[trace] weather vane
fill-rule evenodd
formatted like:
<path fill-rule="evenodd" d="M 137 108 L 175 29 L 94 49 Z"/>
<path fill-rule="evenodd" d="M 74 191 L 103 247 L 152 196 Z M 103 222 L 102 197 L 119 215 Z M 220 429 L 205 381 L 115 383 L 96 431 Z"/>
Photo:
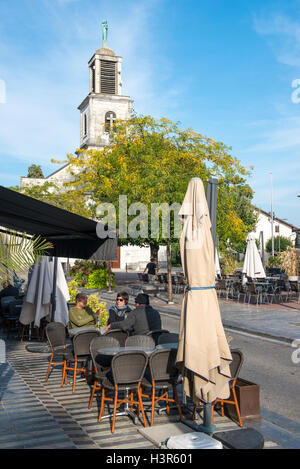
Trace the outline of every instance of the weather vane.
<path fill-rule="evenodd" d="M 107 47 L 107 43 L 108 29 L 108 25 L 107 21 L 103 21 L 102 24 L 102 37 L 103 47 Z"/>

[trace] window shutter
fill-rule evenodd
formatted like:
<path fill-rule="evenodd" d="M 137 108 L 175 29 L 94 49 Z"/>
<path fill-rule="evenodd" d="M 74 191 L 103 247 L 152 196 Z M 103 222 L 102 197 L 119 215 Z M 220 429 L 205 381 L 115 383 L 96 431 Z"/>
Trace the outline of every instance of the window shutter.
<path fill-rule="evenodd" d="M 116 89 L 115 71 L 116 65 L 114 61 L 101 60 L 101 93 L 110 94 L 114 94 L 116 93 Z"/>

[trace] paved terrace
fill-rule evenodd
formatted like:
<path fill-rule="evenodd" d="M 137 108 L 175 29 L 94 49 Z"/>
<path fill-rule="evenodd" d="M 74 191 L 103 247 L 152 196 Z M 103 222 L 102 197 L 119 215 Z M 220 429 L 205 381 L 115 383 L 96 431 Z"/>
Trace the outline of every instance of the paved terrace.
<path fill-rule="evenodd" d="M 46 384 L 45 377 L 50 355 L 43 353 L 31 353 L 26 350 L 27 341 L 21 343 L 12 336 L 8 341 L 0 329 L 0 337 L 6 341 L 7 362 L 0 365 L 0 448 L 13 449 L 35 448 L 58 449 L 157 449 L 157 447 L 142 435 L 138 430 L 144 428 L 140 420 L 136 426 L 129 417 L 117 417 L 115 434 L 111 433 L 111 423 L 109 418 L 97 423 L 99 401 L 95 398 L 91 409 L 88 409 L 90 386 L 83 380 L 78 383 L 74 394 L 70 384 L 60 387 L 61 375 L 61 368 L 58 366 L 54 368 Z M 260 334 L 280 338 L 289 342 L 297 338 L 300 308 L 298 303 L 278 305 L 247 306 L 242 303 L 220 300 L 223 322 L 225 327 L 247 330 Z M 130 291 L 130 285 L 137 283 L 137 274 L 116 273 L 117 287 L 113 288 L 114 294 L 101 291 L 101 297 L 109 303 L 115 299 L 115 292 L 124 288 Z M 162 293 L 158 298 L 152 298 L 151 303 L 161 311 L 171 316 L 180 314 L 182 295 L 174 295 L 174 305 L 168 305 L 166 294 Z M 265 436 L 265 448 L 280 448 L 274 437 L 280 430 L 267 424 L 263 419 L 261 423 L 251 423 L 247 425 L 258 429 Z M 221 417 L 215 412 L 215 422 L 218 431 L 239 430 L 238 425 L 227 417 Z M 170 416 L 163 412 L 155 416 L 155 426 L 178 421 L 177 411 L 171 411 Z M 287 448 L 300 448 L 299 438 L 292 441 L 289 437 L 283 446 Z M 299 424 L 289 421 L 289 425 L 296 425 L 295 430 L 299 434 Z M 185 417 L 191 424 L 190 413 L 185 412 Z M 149 423 L 149 409 L 146 413 Z M 201 416 L 197 423 L 202 423 Z M 134 297 L 130 297 L 132 305 Z"/>

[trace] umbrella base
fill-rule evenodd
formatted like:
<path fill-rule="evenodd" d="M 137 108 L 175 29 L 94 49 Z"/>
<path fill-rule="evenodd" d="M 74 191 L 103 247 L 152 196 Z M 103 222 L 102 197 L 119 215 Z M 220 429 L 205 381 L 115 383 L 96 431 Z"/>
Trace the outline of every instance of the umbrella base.
<path fill-rule="evenodd" d="M 212 434 L 214 433 L 216 429 L 216 425 L 211 424 L 207 425 L 202 424 L 197 427 L 197 431 L 200 431 L 208 434 Z"/>

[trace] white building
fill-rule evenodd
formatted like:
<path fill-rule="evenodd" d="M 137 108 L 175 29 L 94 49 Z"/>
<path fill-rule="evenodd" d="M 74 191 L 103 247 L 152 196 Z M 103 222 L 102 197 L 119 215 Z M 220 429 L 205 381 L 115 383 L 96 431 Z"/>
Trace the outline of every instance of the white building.
<path fill-rule="evenodd" d="M 254 230 L 256 237 L 261 242 L 263 237 L 264 247 L 265 248 L 267 243 L 272 237 L 272 219 L 271 214 L 259 208 L 254 207 L 258 214 L 258 221 Z M 280 219 L 276 217 L 273 217 L 273 237 L 282 236 L 287 238 L 291 240 L 294 246 L 297 234 L 300 229 L 284 220 Z"/>
<path fill-rule="evenodd" d="M 122 57 L 116 55 L 107 45 L 106 40 L 100 49 L 99 48 L 88 62 L 89 70 L 89 93 L 79 106 L 80 114 L 80 148 L 85 150 L 94 149 L 100 149 L 109 143 L 109 130 L 113 123 L 117 119 L 129 119 L 131 116 L 133 100 L 128 96 L 122 95 Z M 127 246 L 118 247 L 118 258 L 117 262 L 113 263 L 113 267 L 119 267 L 123 269 L 128 269 L 143 270 L 150 259 L 150 247 Z M 21 177 L 20 184 L 20 188 L 36 184 L 43 184 L 46 182 L 51 182 L 59 186 L 64 182 L 71 180 L 71 176 L 68 170 L 68 164 L 62 167 L 45 178 L 44 179 Z M 161 246 L 158 256 L 160 267 L 166 267 L 166 248 Z"/>

